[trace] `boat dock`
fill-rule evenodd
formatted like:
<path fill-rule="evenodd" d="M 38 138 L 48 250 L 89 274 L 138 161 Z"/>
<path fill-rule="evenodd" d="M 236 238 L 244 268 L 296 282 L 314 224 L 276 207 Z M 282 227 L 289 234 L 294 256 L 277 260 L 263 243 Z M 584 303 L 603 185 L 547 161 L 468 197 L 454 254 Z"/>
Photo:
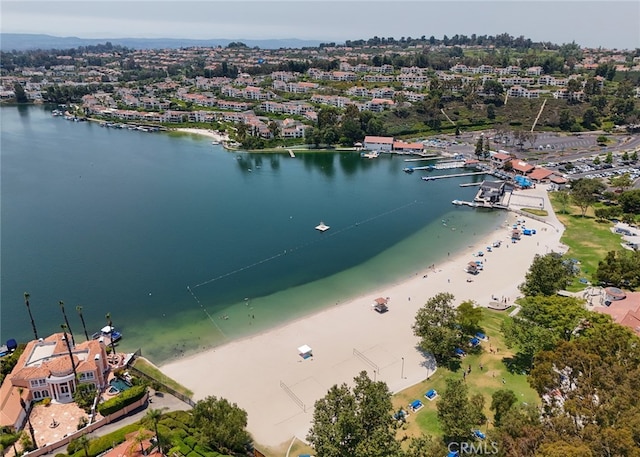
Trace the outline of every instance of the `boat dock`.
<path fill-rule="evenodd" d="M 452 204 L 459 206 L 467 206 L 475 208 L 479 208 L 500 209 L 508 209 L 508 207 L 500 204 L 494 204 L 487 202 L 472 202 L 460 200 L 452 200 Z"/>
<path fill-rule="evenodd" d="M 295 158 L 295 155 L 292 149 L 289 149 L 287 150 L 291 158 Z"/>
<path fill-rule="evenodd" d="M 461 187 L 466 187 L 481 186 L 482 184 L 482 182 L 473 182 L 469 183 L 462 183 L 458 186 Z"/>
<path fill-rule="evenodd" d="M 477 171 L 479 172 L 475 172 L 459 173 L 446 175 L 430 176 L 423 176 L 421 179 L 425 181 L 430 181 L 440 179 L 469 176 L 489 174 L 487 171 Z"/>

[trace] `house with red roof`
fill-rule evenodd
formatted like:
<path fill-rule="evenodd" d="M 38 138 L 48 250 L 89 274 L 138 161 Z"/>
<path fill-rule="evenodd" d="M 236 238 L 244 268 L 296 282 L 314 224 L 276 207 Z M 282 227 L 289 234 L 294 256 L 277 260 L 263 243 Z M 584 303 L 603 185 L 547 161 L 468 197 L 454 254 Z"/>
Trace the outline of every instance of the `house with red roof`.
<path fill-rule="evenodd" d="M 533 171 L 529 173 L 528 177 L 533 181 L 537 182 L 541 182 L 548 181 L 550 177 L 554 172 L 545 168 L 541 167 L 536 167 Z"/>
<path fill-rule="evenodd" d="M 48 337 L 30 341 L 26 346 L 11 373 L 7 375 L 0 389 L 0 426 L 12 426 L 19 429 L 26 416 L 20 402 L 21 397 L 26 404 L 46 398 L 62 403 L 73 402 L 73 396 L 78 384 L 92 384 L 100 391 L 107 385 L 107 377 L 110 369 L 104 342 L 97 340 L 91 340 L 73 345 L 71 341 L 67 342 L 63 333 L 56 333 Z M 73 364 L 69 353 L 69 343 Z M 74 367 L 77 374 L 77 380 L 74 374 Z"/>
<path fill-rule="evenodd" d="M 393 151 L 400 153 L 421 153 L 424 149 L 424 145 L 421 143 L 406 143 L 402 141 L 393 141 Z"/>
<path fill-rule="evenodd" d="M 510 161 L 513 170 L 517 173 L 524 175 L 528 174 L 533 171 L 535 167 L 532 165 L 526 162 L 522 161 L 518 159 L 514 159 Z"/>

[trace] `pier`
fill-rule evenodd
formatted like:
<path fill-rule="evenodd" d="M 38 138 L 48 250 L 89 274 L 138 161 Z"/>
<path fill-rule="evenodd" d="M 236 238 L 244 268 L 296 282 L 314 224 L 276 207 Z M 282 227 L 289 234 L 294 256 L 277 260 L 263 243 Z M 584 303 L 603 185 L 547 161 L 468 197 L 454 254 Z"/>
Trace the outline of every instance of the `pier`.
<path fill-rule="evenodd" d="M 291 158 L 295 158 L 295 155 L 292 149 L 289 149 L 287 150 Z"/>
<path fill-rule="evenodd" d="M 446 175 L 430 176 L 423 176 L 421 179 L 425 181 L 430 181 L 440 179 L 469 176 L 489 174 L 489 172 L 485 171 L 478 171 L 480 172 L 475 172 L 459 173 Z"/>

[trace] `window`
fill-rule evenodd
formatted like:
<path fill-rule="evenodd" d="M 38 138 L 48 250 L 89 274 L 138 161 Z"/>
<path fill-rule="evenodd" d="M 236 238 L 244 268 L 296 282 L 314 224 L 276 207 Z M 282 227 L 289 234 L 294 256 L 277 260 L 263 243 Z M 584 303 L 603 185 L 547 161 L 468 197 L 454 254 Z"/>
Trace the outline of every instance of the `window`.
<path fill-rule="evenodd" d="M 41 392 L 39 391 L 34 391 L 33 394 L 34 399 L 38 399 L 42 398 L 41 396 Z"/>
<path fill-rule="evenodd" d="M 46 379 L 42 378 L 44 379 L 39 379 L 38 381 L 38 385 L 41 386 L 45 386 L 46 384 Z"/>

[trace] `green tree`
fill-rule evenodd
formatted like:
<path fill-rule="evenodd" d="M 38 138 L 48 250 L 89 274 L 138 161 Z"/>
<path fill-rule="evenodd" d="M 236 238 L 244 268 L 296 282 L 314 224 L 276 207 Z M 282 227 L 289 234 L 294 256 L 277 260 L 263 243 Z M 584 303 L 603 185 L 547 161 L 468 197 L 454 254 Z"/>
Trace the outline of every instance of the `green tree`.
<path fill-rule="evenodd" d="M 245 452 L 251 445 L 251 437 L 246 430 L 247 422 L 247 413 L 236 405 L 223 398 L 218 399 L 214 396 L 209 396 L 197 402 L 193 410 L 194 426 L 198 429 L 200 438 L 203 443 L 221 452 Z"/>
<path fill-rule="evenodd" d="M 456 311 L 456 320 L 462 328 L 465 333 L 472 334 L 479 330 L 479 324 L 482 318 L 482 309 L 476 306 L 475 302 L 472 300 L 466 300 L 459 305 Z"/>
<path fill-rule="evenodd" d="M 612 164 L 613 160 L 613 156 L 611 151 L 607 152 L 604 162 L 607 164 Z"/>
<path fill-rule="evenodd" d="M 581 215 L 584 217 L 588 208 L 594 204 L 598 199 L 605 187 L 603 183 L 595 179 L 582 178 L 572 182 L 570 191 L 573 202 L 581 209 Z"/>
<path fill-rule="evenodd" d="M 552 350 L 542 352 L 536 355 L 529 379 L 531 385 L 541 396 L 555 391 L 555 398 L 562 398 L 561 406 L 553 403 L 547 405 L 544 414 L 544 442 L 578 442 L 589 447 L 593 455 L 637 455 L 640 438 L 635 428 L 640 422 L 640 405 L 634 400 L 637 396 L 637 381 L 640 377 L 640 340 L 630 329 L 613 323 L 609 319 L 598 323 L 591 322 L 581 337 L 568 341 L 562 341 Z"/>
<path fill-rule="evenodd" d="M 634 163 L 638 161 L 638 155 L 637 151 L 634 150 L 631 154 L 630 157 L 630 161 Z"/>
<path fill-rule="evenodd" d="M 82 435 L 76 439 L 77 444 L 83 448 L 84 454 L 85 457 L 89 457 L 89 451 L 90 439 L 86 436 L 88 435 L 84 434 Z"/>
<path fill-rule="evenodd" d="M 462 346 L 463 334 L 456 320 L 456 311 L 452 305 L 454 297 L 451 293 L 438 293 L 434 297 L 430 298 L 424 306 L 418 310 L 413 327 L 414 334 L 420 338 L 420 348 L 433 355 L 435 359 L 439 364 L 450 362 L 455 355 L 455 348 Z"/>
<path fill-rule="evenodd" d="M 633 185 L 633 181 L 629 173 L 624 173 L 624 174 L 613 177 L 609 180 L 610 185 L 616 188 L 621 192 L 623 192 L 629 188 Z"/>
<path fill-rule="evenodd" d="M 436 440 L 429 436 L 422 435 L 411 439 L 407 450 L 404 455 L 407 457 L 441 457 L 447 455 L 448 451 L 447 448 L 441 440 Z"/>
<path fill-rule="evenodd" d="M 583 114 L 582 124 L 585 128 L 590 129 L 594 126 L 597 126 L 599 123 L 598 114 L 594 108 L 587 108 Z"/>
<path fill-rule="evenodd" d="M 478 160 L 479 160 L 483 157 L 484 149 L 484 137 L 480 136 L 476 143 L 474 152 Z"/>
<path fill-rule="evenodd" d="M 532 263 L 528 271 L 525 276 L 525 281 L 518 287 L 525 295 L 530 296 L 542 295 L 551 296 L 556 294 L 558 290 L 564 289 L 575 275 L 572 264 L 563 258 L 560 254 L 554 252 L 544 255 L 536 254 Z"/>
<path fill-rule="evenodd" d="M 17 103 L 26 103 L 28 102 L 28 98 L 24 89 L 20 83 L 15 81 L 14 86 L 14 90 L 15 98 Z"/>
<path fill-rule="evenodd" d="M 163 443 L 161 441 L 161 437 L 158 431 L 158 424 L 162 416 L 162 409 L 152 409 L 154 408 L 148 410 L 143 419 L 143 420 L 152 424 L 154 431 L 159 451 L 164 454 L 163 447 Z"/>
<path fill-rule="evenodd" d="M 492 402 L 490 408 L 494 413 L 494 420 L 493 422 L 495 426 L 500 426 L 502 419 L 511 408 L 511 407 L 517 403 L 518 399 L 516 395 L 512 390 L 506 389 L 501 389 L 496 391 L 492 395 Z"/>
<path fill-rule="evenodd" d="M 340 457 L 345 456 L 360 457 L 373 456 L 378 457 L 399 455 L 400 451 L 399 443 L 395 439 L 395 432 L 391 415 L 392 411 L 391 394 L 385 383 L 372 381 L 363 370 L 354 380 L 355 384 L 352 392 L 346 384 L 332 386 L 326 396 L 315 402 L 312 425 L 307 438 L 319 456 L 328 457 Z"/>
<path fill-rule="evenodd" d="M 622 208 L 624 213 L 640 214 L 640 189 L 634 189 L 626 191 L 619 195 L 618 202 Z"/>
<path fill-rule="evenodd" d="M 447 378 L 445 390 L 440 395 L 440 399 L 437 404 L 437 416 L 446 441 L 453 441 L 460 442 L 470 439 L 473 425 L 478 425 L 485 420 L 480 408 L 484 406 L 484 401 L 477 398 L 472 402 L 469 402 L 467 384 L 461 379 Z"/>
<path fill-rule="evenodd" d="M 609 251 L 603 260 L 599 261 L 595 276 L 596 280 L 604 284 L 612 286 L 634 289 L 640 286 L 640 251 L 631 251 L 622 250 L 618 251 Z"/>
<path fill-rule="evenodd" d="M 564 214 L 568 214 L 568 207 L 571 201 L 571 197 L 568 191 L 563 189 L 555 193 L 555 198 L 560 206 L 560 212 Z"/>
<path fill-rule="evenodd" d="M 337 126 L 338 124 L 339 115 L 337 109 L 333 107 L 322 107 L 319 111 L 317 121 L 319 129 L 323 130 L 327 128 L 332 128 Z"/>
<path fill-rule="evenodd" d="M 559 127 L 564 131 L 568 131 L 572 129 L 576 121 L 573 115 L 569 109 L 565 109 L 560 112 L 559 117 Z"/>
<path fill-rule="evenodd" d="M 487 118 L 491 120 L 494 120 L 496 117 L 496 108 L 494 104 L 491 103 L 487 105 L 486 110 Z"/>
<path fill-rule="evenodd" d="M 97 390 L 94 384 L 87 384 L 83 383 L 78 385 L 73 395 L 74 402 L 87 413 L 90 413 L 95 398 L 97 394 Z"/>
<path fill-rule="evenodd" d="M 358 119 L 350 118 L 346 118 L 342 120 L 341 129 L 341 142 L 346 145 L 353 146 L 353 144 L 360 141 L 365 137 L 361 129 L 360 122 Z"/>
<path fill-rule="evenodd" d="M 504 321 L 502 329 L 508 347 L 516 347 L 518 352 L 518 358 L 529 367 L 535 354 L 544 350 L 551 350 L 560 340 L 569 340 L 577 335 L 575 331 L 584 320 L 598 321 L 598 315 L 594 315 L 585 309 L 582 301 L 572 297 L 556 296 L 528 296 L 520 300 L 521 310 L 517 315 Z"/>

